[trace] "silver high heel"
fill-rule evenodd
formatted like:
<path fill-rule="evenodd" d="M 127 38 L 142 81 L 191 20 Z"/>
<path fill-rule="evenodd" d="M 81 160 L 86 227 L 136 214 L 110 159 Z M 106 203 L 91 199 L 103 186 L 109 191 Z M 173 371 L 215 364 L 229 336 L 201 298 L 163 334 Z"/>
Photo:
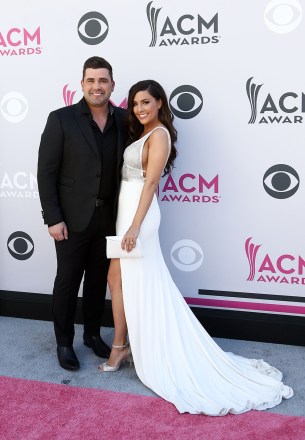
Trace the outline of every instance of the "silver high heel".
<path fill-rule="evenodd" d="M 127 343 L 123 345 L 112 345 L 113 348 L 123 349 L 127 347 L 128 347 L 128 351 L 127 352 L 123 357 L 116 365 L 112 366 L 108 365 L 107 362 L 102 363 L 104 364 L 99 365 L 98 369 L 101 371 L 108 372 L 116 372 L 121 366 L 123 362 L 128 361 L 130 364 L 130 368 L 133 362 L 131 351 L 131 349 L 129 343 Z"/>

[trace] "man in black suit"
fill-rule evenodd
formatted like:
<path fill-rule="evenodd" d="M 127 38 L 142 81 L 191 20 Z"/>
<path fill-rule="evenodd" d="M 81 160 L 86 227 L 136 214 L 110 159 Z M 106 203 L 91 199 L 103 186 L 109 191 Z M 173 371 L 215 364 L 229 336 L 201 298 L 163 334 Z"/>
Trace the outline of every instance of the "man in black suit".
<path fill-rule="evenodd" d="M 105 59 L 98 57 L 91 57 L 84 63 L 82 84 L 83 98 L 77 104 L 59 109 L 50 113 L 40 142 L 38 165 L 38 183 L 44 221 L 55 242 L 57 261 L 57 271 L 53 292 L 53 311 L 58 360 L 61 367 L 70 370 L 79 370 L 79 363 L 73 349 L 74 323 L 79 287 L 84 274 L 83 296 L 84 344 L 92 348 L 96 355 L 102 357 L 109 357 L 110 349 L 100 337 L 100 323 L 104 308 L 109 261 L 106 257 L 106 235 L 115 235 L 115 209 L 119 188 L 122 159 L 125 143 L 125 125 L 126 110 L 112 106 L 109 100 L 115 84 L 113 80 L 112 67 Z"/>

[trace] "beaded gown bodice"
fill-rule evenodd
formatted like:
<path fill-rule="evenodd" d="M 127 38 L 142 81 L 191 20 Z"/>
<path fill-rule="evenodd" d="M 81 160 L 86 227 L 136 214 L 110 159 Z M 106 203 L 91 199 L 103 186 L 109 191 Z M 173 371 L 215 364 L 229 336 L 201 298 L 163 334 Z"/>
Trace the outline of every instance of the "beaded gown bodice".
<path fill-rule="evenodd" d="M 142 155 L 143 149 L 145 142 L 148 138 L 152 132 L 158 128 L 162 128 L 167 132 L 168 136 L 168 146 L 170 151 L 170 136 L 168 130 L 162 126 L 158 126 L 149 132 L 144 136 L 131 144 L 126 149 L 124 153 L 124 161 L 122 169 L 122 180 L 128 181 L 137 180 L 141 181 L 145 181 L 144 171 L 142 167 Z"/>

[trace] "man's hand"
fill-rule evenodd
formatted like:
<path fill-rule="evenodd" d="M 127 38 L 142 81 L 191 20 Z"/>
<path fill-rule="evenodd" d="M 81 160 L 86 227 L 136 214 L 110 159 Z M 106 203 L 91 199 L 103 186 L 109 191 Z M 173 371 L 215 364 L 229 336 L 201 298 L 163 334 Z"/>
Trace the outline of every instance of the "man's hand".
<path fill-rule="evenodd" d="M 49 234 L 57 241 L 61 241 L 65 239 L 68 239 L 68 230 L 66 225 L 65 222 L 61 222 L 48 228 Z"/>

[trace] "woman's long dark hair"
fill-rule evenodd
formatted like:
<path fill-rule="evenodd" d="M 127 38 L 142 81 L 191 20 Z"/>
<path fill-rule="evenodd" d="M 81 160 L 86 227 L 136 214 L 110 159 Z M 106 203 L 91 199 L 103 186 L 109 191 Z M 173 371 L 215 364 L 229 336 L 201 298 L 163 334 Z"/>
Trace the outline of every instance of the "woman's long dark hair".
<path fill-rule="evenodd" d="M 165 91 L 159 83 L 153 80 L 144 80 L 136 83 L 130 88 L 128 96 L 128 118 L 129 128 L 128 132 L 129 138 L 129 144 L 139 139 L 143 131 L 143 126 L 136 117 L 133 110 L 135 95 L 141 91 L 146 91 L 157 100 L 161 99 L 162 105 L 159 110 L 158 117 L 161 123 L 168 129 L 171 140 L 171 149 L 167 163 L 164 169 L 164 175 L 169 174 L 174 166 L 174 162 L 177 155 L 175 144 L 177 140 L 177 132 L 173 125 L 173 121 L 174 117 L 169 107 Z"/>

